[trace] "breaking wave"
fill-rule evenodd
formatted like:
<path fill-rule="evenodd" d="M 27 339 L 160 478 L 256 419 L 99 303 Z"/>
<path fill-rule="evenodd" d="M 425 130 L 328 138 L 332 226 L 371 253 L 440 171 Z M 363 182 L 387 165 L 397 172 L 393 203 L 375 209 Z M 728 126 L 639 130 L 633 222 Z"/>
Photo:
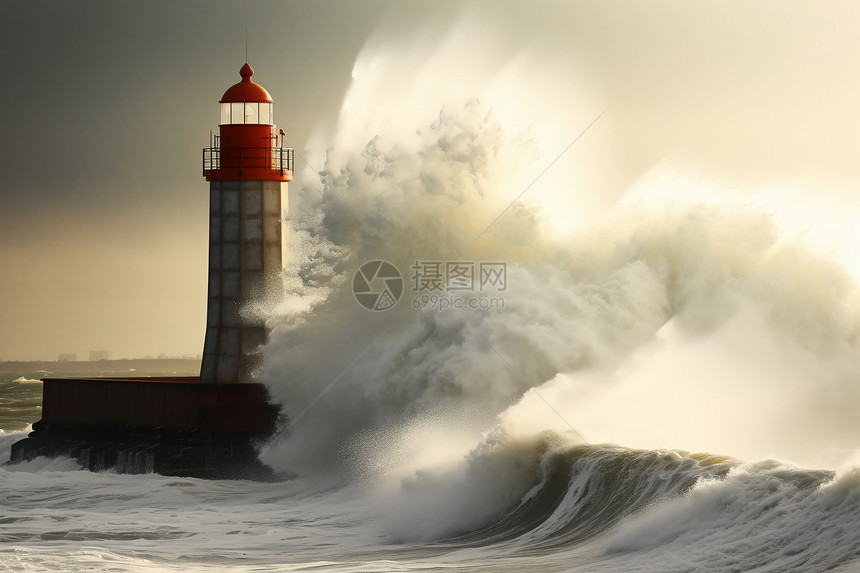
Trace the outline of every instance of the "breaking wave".
<path fill-rule="evenodd" d="M 305 149 L 309 164 L 320 161 L 319 175 L 307 175 L 294 202 L 287 300 L 268 318 L 273 329 L 261 378 L 292 421 L 288 431 L 266 447 L 263 458 L 277 469 L 340 480 L 378 496 L 392 540 L 446 540 L 451 547 L 484 546 L 521 552 L 562 548 L 552 559 L 586 549 L 599 537 L 608 563 L 645 555 L 642 568 L 687 568 L 745 569 L 767 565 L 812 570 L 838 566 L 856 558 L 858 513 L 856 464 L 860 435 L 853 406 L 860 397 L 860 316 L 856 278 L 838 261 L 821 253 L 806 235 L 787 232 L 775 207 L 739 197 L 730 184 L 664 167 L 654 169 L 603 212 L 593 210 L 593 193 L 561 158 L 577 162 L 576 146 L 549 151 L 544 129 L 499 103 L 501 70 L 489 92 L 472 83 L 449 86 L 434 110 L 386 91 L 396 77 L 434 78 L 458 54 L 455 30 L 434 57 L 400 58 L 364 51 L 335 128 Z M 414 273 L 424 263 L 444 265 L 451 262 L 504 264 L 503 308 L 443 308 L 414 303 L 421 289 Z M 404 278 L 404 297 L 390 311 L 368 312 L 352 296 L 352 277 L 362 264 L 379 259 L 392 263 Z M 600 124 L 601 108 L 585 97 L 554 110 L 580 139 Z M 533 110 L 539 109 L 546 78 L 521 83 Z M 476 289 L 444 295 L 480 298 L 488 293 Z M 830 469 L 805 470 L 781 461 L 754 462 L 765 458 Z M 576 223 L 562 232 L 557 223 L 565 219 Z M 730 458 L 686 451 L 726 452 Z"/>

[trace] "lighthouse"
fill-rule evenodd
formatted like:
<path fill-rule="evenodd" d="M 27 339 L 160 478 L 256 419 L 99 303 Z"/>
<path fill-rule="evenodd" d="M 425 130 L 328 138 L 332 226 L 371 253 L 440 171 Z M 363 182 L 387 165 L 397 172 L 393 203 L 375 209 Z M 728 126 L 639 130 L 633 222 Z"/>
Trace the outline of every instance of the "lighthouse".
<path fill-rule="evenodd" d="M 240 70 L 241 81 L 230 87 L 221 97 L 219 132 L 203 151 L 203 175 L 210 185 L 209 266 L 206 330 L 200 380 L 205 383 L 249 382 L 262 363 L 259 347 L 267 341 L 268 332 L 259 311 L 260 307 L 277 301 L 283 294 L 282 273 L 285 263 L 287 234 L 284 224 L 288 204 L 287 185 L 292 178 L 294 149 L 283 147 L 283 134 L 274 123 L 274 102 L 267 90 L 252 80 L 253 70 L 246 62 Z"/>
<path fill-rule="evenodd" d="M 209 262 L 206 330 L 200 376 L 154 376 L 66 378 L 43 378 L 42 416 L 28 436 L 12 445 L 10 464 L 43 456 L 71 456 L 84 468 L 95 470 L 114 469 L 121 473 L 153 472 L 168 475 L 214 478 L 276 479 L 276 473 L 258 459 L 258 444 L 285 422 L 278 406 L 270 403 L 266 386 L 253 382 L 253 375 L 262 363 L 260 348 L 268 339 L 268 330 L 258 309 L 283 297 L 282 273 L 286 254 L 287 183 L 292 179 L 293 149 L 283 147 L 283 133 L 274 124 L 274 103 L 267 90 L 252 81 L 253 71 L 247 63 L 240 70 L 241 81 L 230 87 L 220 100 L 220 129 L 203 151 L 203 175 L 210 185 Z"/>

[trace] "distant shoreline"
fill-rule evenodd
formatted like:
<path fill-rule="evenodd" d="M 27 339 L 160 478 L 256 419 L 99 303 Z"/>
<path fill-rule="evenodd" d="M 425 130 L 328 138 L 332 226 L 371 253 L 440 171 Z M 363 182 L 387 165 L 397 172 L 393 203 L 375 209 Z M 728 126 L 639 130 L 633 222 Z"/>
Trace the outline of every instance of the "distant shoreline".
<path fill-rule="evenodd" d="M 10 361 L 0 362 L 0 372 L 7 373 L 33 372 L 35 373 L 44 372 L 46 376 L 55 373 L 111 373 L 135 371 L 147 372 L 152 371 L 169 371 L 178 373 L 197 374 L 201 363 L 200 359 L 175 358 L 157 359 L 130 359 L 87 361 Z"/>

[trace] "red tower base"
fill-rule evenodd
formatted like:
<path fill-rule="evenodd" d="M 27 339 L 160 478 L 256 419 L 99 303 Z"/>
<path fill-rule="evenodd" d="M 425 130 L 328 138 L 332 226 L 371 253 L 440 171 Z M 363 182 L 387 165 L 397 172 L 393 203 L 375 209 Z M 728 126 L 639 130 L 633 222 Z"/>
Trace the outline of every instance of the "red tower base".
<path fill-rule="evenodd" d="M 258 447 L 275 432 L 280 420 L 278 407 L 268 403 L 268 391 L 262 384 L 202 384 L 197 377 L 173 377 L 165 378 L 43 378 L 43 402 L 42 419 L 35 424 L 29 436 L 13 445 L 10 464 L 42 456 L 53 457 L 65 455 L 75 458 L 83 468 L 96 471 L 110 469 L 123 473 L 155 473 L 190 477 L 270 480 L 280 477 L 258 460 Z"/>

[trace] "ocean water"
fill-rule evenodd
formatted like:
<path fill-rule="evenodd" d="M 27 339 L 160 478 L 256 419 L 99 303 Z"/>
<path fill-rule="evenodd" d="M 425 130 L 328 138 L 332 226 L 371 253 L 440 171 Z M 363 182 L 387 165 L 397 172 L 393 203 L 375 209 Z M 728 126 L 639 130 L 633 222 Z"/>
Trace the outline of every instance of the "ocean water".
<path fill-rule="evenodd" d="M 860 566 L 860 472 L 849 472 L 838 477 L 831 471 L 802 469 L 778 462 L 743 463 L 730 458 L 671 451 L 635 450 L 621 447 L 572 445 L 560 435 L 546 434 L 526 449 L 535 466 L 518 469 L 529 474 L 507 503 L 490 508 L 485 524 L 436 540 L 419 540 L 405 527 L 406 539 L 393 528 L 392 511 L 405 500 L 378 485 L 333 483 L 304 477 L 275 483 L 181 479 L 153 475 L 124 475 L 79 471 L 70 459 L 43 459 L 1 468 L 0 567 L 8 571 L 386 571 L 427 570 L 534 571 L 856 571 Z M 483 479 L 492 479 L 498 464 L 490 454 L 473 466 Z M 25 434 L 14 432 L 0 436 L 0 455 L 7 458 L 11 443 Z M 412 529 L 422 526 L 420 515 L 413 515 Z M 437 489 L 423 494 L 441 495 Z"/>
<path fill-rule="evenodd" d="M 849 262 L 815 242 L 817 221 L 801 220 L 801 234 L 786 225 L 774 195 L 740 195 L 729 183 L 660 166 L 618 197 L 601 197 L 599 170 L 613 168 L 610 159 L 598 160 L 602 106 L 569 73 L 532 77 L 547 67 L 522 59 L 465 63 L 474 29 L 456 29 L 436 47 L 387 48 L 374 41 L 359 55 L 338 119 L 317 133 L 301 154 L 313 168 L 291 184 L 291 253 L 284 301 L 245 310 L 265 315 L 272 332 L 259 378 L 290 419 L 290 428 L 262 448 L 260 457 L 278 471 L 299 477 L 269 484 L 80 472 L 69 460 L 57 459 L 0 467 L 0 569 L 16 571 L 607 571 L 711 572 L 860 571 L 860 289 Z M 39 386 L 16 372 L 0 387 L 0 462 L 38 416 Z M 368 310 L 354 294 L 357 270 L 384 260 L 401 273 L 400 287 L 374 278 L 369 286 L 400 300 L 391 308 Z M 803 199 L 809 214 L 817 208 L 813 191 Z"/>

